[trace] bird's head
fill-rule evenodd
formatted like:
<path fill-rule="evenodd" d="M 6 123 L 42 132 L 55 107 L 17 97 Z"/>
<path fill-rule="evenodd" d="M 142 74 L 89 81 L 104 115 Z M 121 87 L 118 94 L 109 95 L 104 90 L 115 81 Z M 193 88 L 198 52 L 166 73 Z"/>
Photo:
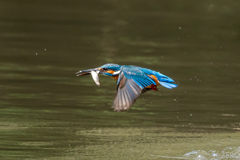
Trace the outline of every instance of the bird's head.
<path fill-rule="evenodd" d="M 119 74 L 121 67 L 122 66 L 117 64 L 113 64 L 107 63 L 109 64 L 106 64 L 97 68 L 90 69 L 77 72 L 77 74 L 76 72 L 77 76 L 86 75 L 91 73 L 91 71 L 94 71 L 101 74 L 108 76 L 115 76 Z"/>

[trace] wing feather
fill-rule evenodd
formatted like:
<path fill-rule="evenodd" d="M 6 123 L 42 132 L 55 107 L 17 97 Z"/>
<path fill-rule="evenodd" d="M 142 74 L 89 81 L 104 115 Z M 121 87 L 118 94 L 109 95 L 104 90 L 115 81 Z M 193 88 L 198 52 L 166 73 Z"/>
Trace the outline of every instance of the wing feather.
<path fill-rule="evenodd" d="M 117 91 L 115 95 L 115 97 L 113 103 L 113 107 L 115 111 L 127 110 L 128 109 L 134 104 L 138 97 L 142 92 L 142 88 L 136 84 L 136 82 L 132 79 L 127 79 L 124 74 L 125 73 L 120 73 L 120 74 L 119 78 L 121 79 L 118 84 Z"/>
<path fill-rule="evenodd" d="M 156 76 L 159 83 L 163 86 L 170 89 L 173 88 L 177 87 L 177 85 L 170 82 L 174 82 L 172 79 L 158 72 L 153 71 L 148 69 L 134 66 L 125 66 L 125 65 L 120 68 L 122 69 L 118 71 L 119 73 L 117 84 L 118 84 L 117 89 L 113 103 L 112 107 L 113 107 L 115 111 L 127 110 L 128 109 L 133 105 L 141 93 L 148 90 L 147 86 L 153 85 L 157 85 L 155 81 L 150 75 L 152 75 Z"/>
<path fill-rule="evenodd" d="M 122 99 L 124 103 L 123 104 L 124 109 L 126 105 L 127 106 L 126 96 L 126 92 L 125 89 L 122 89 L 123 93 L 122 92 L 123 99 Z"/>

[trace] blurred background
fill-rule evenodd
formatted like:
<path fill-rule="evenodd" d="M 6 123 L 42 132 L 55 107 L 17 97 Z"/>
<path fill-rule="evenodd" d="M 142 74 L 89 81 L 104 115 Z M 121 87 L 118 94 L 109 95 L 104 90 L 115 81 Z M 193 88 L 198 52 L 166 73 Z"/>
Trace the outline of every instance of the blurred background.
<path fill-rule="evenodd" d="M 48 160 L 95 159 L 205 159 L 211 158 L 220 159 L 226 153 L 240 153 L 240 115 L 239 82 L 240 56 L 239 52 L 240 32 L 240 1 L 209 0 L 195 1 L 189 0 L 182 1 L 132 0 L 123 1 L 115 0 L 84 1 L 42 0 L 0 0 L 0 145 L 0 159 L 44 159 Z M 130 110 L 123 112 L 114 112 L 111 106 L 116 89 L 116 82 L 108 77 L 100 76 L 101 88 L 97 87 L 90 76 L 76 77 L 75 73 L 80 70 L 98 67 L 107 63 L 134 65 L 155 70 L 172 78 L 180 86 L 171 90 L 159 86 L 159 92 L 152 91 L 141 95 Z"/>

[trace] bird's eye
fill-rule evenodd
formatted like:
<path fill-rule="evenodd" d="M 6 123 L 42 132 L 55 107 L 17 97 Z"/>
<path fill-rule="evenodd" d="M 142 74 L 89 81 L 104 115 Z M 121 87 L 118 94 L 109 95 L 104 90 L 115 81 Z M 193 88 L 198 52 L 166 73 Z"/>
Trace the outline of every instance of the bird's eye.
<path fill-rule="evenodd" d="M 107 68 L 103 68 L 103 70 L 107 71 L 108 69 Z"/>

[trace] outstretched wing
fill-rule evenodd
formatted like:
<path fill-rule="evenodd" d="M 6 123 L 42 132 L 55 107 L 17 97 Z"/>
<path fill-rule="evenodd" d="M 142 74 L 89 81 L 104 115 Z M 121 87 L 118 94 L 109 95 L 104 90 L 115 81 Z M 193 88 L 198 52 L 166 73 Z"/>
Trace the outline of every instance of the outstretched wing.
<path fill-rule="evenodd" d="M 139 96 L 142 92 L 142 91 L 145 87 L 150 85 L 152 84 L 156 85 L 156 83 L 148 76 L 137 67 L 133 66 L 122 66 L 117 83 L 117 85 L 118 83 L 117 90 L 113 103 L 113 107 L 115 111 L 127 110 L 128 109 L 133 105 Z"/>
<path fill-rule="evenodd" d="M 118 77 L 122 79 L 121 80 L 118 85 L 117 91 L 113 102 L 113 107 L 115 111 L 127 110 L 128 109 L 133 105 L 138 97 L 141 93 L 142 92 L 142 88 L 135 83 L 133 79 L 127 79 L 122 72 L 121 75 Z"/>
<path fill-rule="evenodd" d="M 141 68 L 139 69 L 148 75 L 153 75 L 157 77 L 159 83 L 163 86 L 169 89 L 175 88 L 179 85 L 173 83 L 171 83 L 175 81 L 169 77 L 165 75 L 160 73 L 161 72 L 157 72 L 146 68 Z"/>

